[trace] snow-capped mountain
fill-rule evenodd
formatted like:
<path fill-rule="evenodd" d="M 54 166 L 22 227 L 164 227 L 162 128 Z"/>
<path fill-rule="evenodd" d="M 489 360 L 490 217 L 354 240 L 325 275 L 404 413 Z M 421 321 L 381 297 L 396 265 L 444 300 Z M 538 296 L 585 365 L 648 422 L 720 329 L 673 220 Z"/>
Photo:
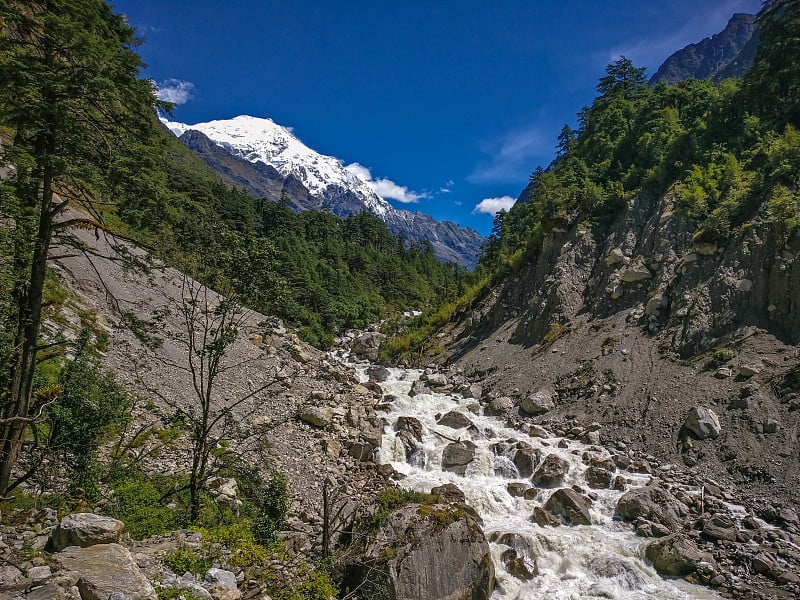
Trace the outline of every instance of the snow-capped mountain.
<path fill-rule="evenodd" d="M 228 120 L 219 120 L 189 125 L 162 119 L 163 124 L 188 147 L 198 153 L 208 165 L 232 184 L 246 189 L 254 196 L 288 200 L 298 210 L 327 207 L 335 214 L 342 216 L 366 210 L 380 217 L 393 233 L 401 235 L 410 242 L 429 240 L 438 258 L 471 267 L 475 264 L 483 239 L 477 232 L 450 222 L 438 222 L 428 215 L 396 209 L 374 191 L 355 169 L 349 169 L 337 158 L 321 154 L 302 143 L 290 130 L 269 119 L 242 115 Z"/>

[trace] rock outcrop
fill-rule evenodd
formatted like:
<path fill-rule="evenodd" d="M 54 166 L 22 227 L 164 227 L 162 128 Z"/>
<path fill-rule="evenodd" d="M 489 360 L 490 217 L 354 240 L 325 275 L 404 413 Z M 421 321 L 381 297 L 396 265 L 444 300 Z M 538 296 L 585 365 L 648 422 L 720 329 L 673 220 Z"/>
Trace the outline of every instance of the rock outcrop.
<path fill-rule="evenodd" d="M 64 517 L 53 533 L 49 546 L 56 552 L 70 546 L 88 547 L 98 544 L 107 544 L 119 541 L 124 525 L 121 521 L 112 518 L 91 513 L 74 513 Z"/>

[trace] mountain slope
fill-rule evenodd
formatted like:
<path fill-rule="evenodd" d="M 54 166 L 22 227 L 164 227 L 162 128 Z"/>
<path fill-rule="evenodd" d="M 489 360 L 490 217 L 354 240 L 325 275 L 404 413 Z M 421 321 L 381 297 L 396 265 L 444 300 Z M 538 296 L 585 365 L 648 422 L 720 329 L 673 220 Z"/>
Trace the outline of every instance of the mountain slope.
<path fill-rule="evenodd" d="M 738 13 L 733 15 L 723 31 L 710 37 L 689 45 L 671 55 L 660 67 L 652 78 L 651 83 L 664 82 L 674 84 L 689 78 L 719 80 L 730 77 L 741 77 L 752 63 L 758 38 L 757 32 L 756 15 Z"/>
<path fill-rule="evenodd" d="M 375 193 L 366 181 L 335 158 L 318 153 L 301 142 L 289 130 L 268 119 L 245 116 L 190 125 L 167 121 L 163 122 L 187 147 L 198 153 L 209 166 L 220 174 L 231 184 L 244 189 L 254 196 L 283 202 L 297 210 L 320 209 L 325 207 L 338 216 L 345 216 L 366 210 L 382 219 L 393 234 L 400 235 L 409 242 L 430 242 L 439 260 L 458 263 L 468 267 L 474 266 L 484 240 L 477 232 L 450 222 L 440 222 L 425 214 L 396 209 Z"/>

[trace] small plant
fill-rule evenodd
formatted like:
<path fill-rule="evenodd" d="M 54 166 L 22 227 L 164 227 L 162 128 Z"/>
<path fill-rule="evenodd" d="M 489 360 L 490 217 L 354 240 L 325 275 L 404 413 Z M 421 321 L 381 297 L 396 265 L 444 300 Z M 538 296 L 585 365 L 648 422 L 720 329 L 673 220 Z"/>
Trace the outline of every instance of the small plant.
<path fill-rule="evenodd" d="M 559 339 L 571 331 L 571 328 L 566 324 L 558 322 L 551 322 L 548 330 L 543 337 L 541 343 L 542 347 L 549 347 Z"/>
<path fill-rule="evenodd" d="M 173 551 L 166 554 L 164 558 L 165 563 L 175 574 L 180 576 L 187 572 L 194 574 L 204 574 L 213 564 L 211 560 L 195 550 L 183 544 Z"/>
<path fill-rule="evenodd" d="M 603 356 L 611 354 L 620 343 L 619 339 L 613 336 L 608 336 L 603 342 L 601 346 L 601 352 Z"/>
<path fill-rule="evenodd" d="M 257 542 L 265 546 L 275 543 L 277 533 L 283 525 L 290 503 L 287 478 L 280 473 L 274 472 L 263 493 L 260 509 L 252 525 L 252 532 Z"/>
<path fill-rule="evenodd" d="M 705 367 L 708 370 L 712 370 L 717 369 L 737 356 L 736 351 L 730 348 L 724 347 L 718 349 L 711 353 L 709 360 L 706 362 Z"/>
<path fill-rule="evenodd" d="M 376 498 L 376 502 L 377 510 L 372 519 L 372 529 L 377 530 L 384 524 L 393 511 L 411 504 L 431 505 L 440 501 L 440 497 L 435 494 L 429 494 L 398 488 L 388 488 L 379 492 Z"/>

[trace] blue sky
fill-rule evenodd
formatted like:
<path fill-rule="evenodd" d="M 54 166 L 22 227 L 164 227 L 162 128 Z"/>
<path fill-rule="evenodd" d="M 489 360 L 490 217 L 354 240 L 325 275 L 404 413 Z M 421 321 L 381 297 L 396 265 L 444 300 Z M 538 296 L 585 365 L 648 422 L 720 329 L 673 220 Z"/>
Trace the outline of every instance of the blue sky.
<path fill-rule="evenodd" d="M 762 0 L 697 0 L 590 2 L 585 0 L 481 2 L 474 0 L 420 2 L 261 0 L 113 0 L 114 10 L 125 14 L 146 40 L 139 50 L 148 66 L 144 74 L 175 93 L 175 120 L 192 123 L 247 114 L 269 118 L 291 128 L 302 141 L 319 152 L 368 167 L 373 177 L 397 184 L 384 188 L 394 206 L 424 212 L 472 227 L 485 234 L 491 230 L 492 216 L 475 210 L 479 204 L 487 211 L 499 204 L 484 200 L 518 196 L 534 167 L 551 162 L 557 135 L 564 123 L 574 124 L 576 113 L 594 99 L 596 83 L 607 64 L 623 53 L 652 74 L 666 57 L 679 48 L 720 31 L 734 12 L 758 12 Z"/>

